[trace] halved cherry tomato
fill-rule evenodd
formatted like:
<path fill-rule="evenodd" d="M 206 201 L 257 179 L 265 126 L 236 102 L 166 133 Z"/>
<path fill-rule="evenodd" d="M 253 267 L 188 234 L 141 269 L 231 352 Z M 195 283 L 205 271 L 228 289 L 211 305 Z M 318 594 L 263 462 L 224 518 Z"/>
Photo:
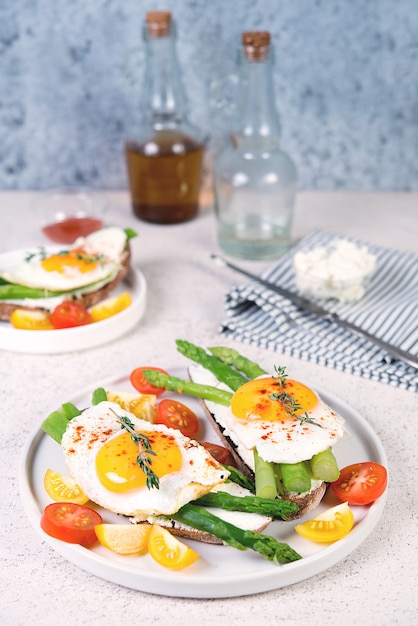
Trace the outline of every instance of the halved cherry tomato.
<path fill-rule="evenodd" d="M 210 442 L 200 442 L 203 447 L 210 453 L 212 457 L 220 463 L 224 465 L 233 466 L 235 467 L 235 462 L 230 452 L 224 447 L 214 443 Z"/>
<path fill-rule="evenodd" d="M 160 401 L 157 407 L 156 422 L 158 424 L 163 424 L 170 428 L 178 429 L 184 436 L 191 437 L 198 432 L 199 424 L 196 414 L 187 406 L 175 400 L 168 399 Z"/>
<path fill-rule="evenodd" d="M 361 462 L 346 467 L 341 470 L 339 479 L 331 484 L 332 490 L 339 500 L 355 505 L 364 505 L 369 504 L 381 496 L 384 492 L 387 486 L 387 472 L 385 467 L 375 462 Z"/>
<path fill-rule="evenodd" d="M 70 502 L 78 504 L 85 504 L 89 499 L 71 477 L 63 475 L 48 468 L 44 476 L 44 487 L 49 496 L 56 502 Z"/>
<path fill-rule="evenodd" d="M 141 395 L 118 391 L 107 391 L 106 396 L 108 401 L 117 403 L 124 409 L 134 414 L 138 418 L 147 421 L 151 423 L 155 423 L 156 411 L 156 396 L 153 394 L 143 394 Z"/>
<path fill-rule="evenodd" d="M 33 311 L 21 309 L 15 309 L 11 315 L 9 320 L 13 327 L 17 329 L 28 330 L 53 330 L 54 328 L 51 323 L 49 313 L 45 311 L 41 311 L 33 310 Z"/>
<path fill-rule="evenodd" d="M 130 377 L 130 381 L 134 388 L 141 393 L 145 394 L 149 394 L 160 395 L 165 391 L 165 387 L 157 387 L 148 382 L 143 373 L 144 370 L 153 370 L 159 372 L 163 374 L 168 375 L 168 373 L 164 370 L 159 368 L 142 366 L 135 369 L 131 372 Z"/>
<path fill-rule="evenodd" d="M 80 544 L 86 547 L 93 545 L 97 540 L 96 534 L 94 528 L 97 524 L 102 524 L 103 520 L 99 513 L 88 507 L 73 503 L 65 502 L 56 502 L 45 507 L 41 520 L 41 527 L 44 531 L 48 535 L 66 542 Z"/>
<path fill-rule="evenodd" d="M 147 550 L 148 540 L 151 529 L 151 525 L 147 523 L 135 524 L 111 524 L 106 523 L 95 526 L 95 533 L 100 543 L 105 547 L 119 554 L 145 554 Z"/>
<path fill-rule="evenodd" d="M 77 302 L 69 302 L 63 302 L 56 306 L 50 316 L 51 324 L 57 329 L 76 327 L 91 323 L 91 316 L 87 309 Z"/>
<path fill-rule="evenodd" d="M 199 554 L 187 545 L 176 538 L 166 529 L 154 524 L 151 529 L 148 540 L 148 550 L 153 559 L 165 567 L 173 569 L 181 569 L 190 565 L 199 558 Z"/>
<path fill-rule="evenodd" d="M 343 503 L 331 508 L 304 523 L 295 526 L 295 531 L 304 538 L 320 543 L 330 543 L 341 539 L 349 533 L 354 524 L 354 516 L 347 503 Z"/>
<path fill-rule="evenodd" d="M 92 321 L 95 322 L 101 321 L 117 314 L 129 307 L 132 303 L 132 299 L 129 292 L 124 292 L 117 296 L 109 298 L 92 307 L 90 312 Z"/>

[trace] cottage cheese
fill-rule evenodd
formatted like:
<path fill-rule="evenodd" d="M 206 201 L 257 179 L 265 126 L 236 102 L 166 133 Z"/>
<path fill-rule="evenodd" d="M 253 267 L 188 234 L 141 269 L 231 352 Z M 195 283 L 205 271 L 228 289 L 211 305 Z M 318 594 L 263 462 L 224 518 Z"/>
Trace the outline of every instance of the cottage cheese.
<path fill-rule="evenodd" d="M 326 248 L 322 246 L 306 252 L 297 252 L 294 257 L 294 267 L 297 287 L 301 293 L 319 298 L 332 298 L 345 302 L 355 301 L 363 297 L 367 283 L 376 266 L 376 258 L 364 245 L 358 245 L 346 240 L 336 240 Z"/>

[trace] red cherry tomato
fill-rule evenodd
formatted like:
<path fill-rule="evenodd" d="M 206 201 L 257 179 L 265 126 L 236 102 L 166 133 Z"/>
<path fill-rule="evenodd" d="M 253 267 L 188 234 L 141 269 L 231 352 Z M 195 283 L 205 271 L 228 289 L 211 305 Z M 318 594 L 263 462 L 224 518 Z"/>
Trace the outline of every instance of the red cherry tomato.
<path fill-rule="evenodd" d="M 211 442 L 200 442 L 203 447 L 220 463 L 224 465 L 233 466 L 235 467 L 235 462 L 230 452 L 224 447 Z"/>
<path fill-rule="evenodd" d="M 92 545 L 98 540 L 95 532 L 94 527 L 103 521 L 99 513 L 89 507 L 69 502 L 56 502 L 45 507 L 41 520 L 41 527 L 44 531 L 48 535 L 66 542 L 80 544 L 87 547 Z"/>
<path fill-rule="evenodd" d="M 337 481 L 331 483 L 331 489 L 339 499 L 353 505 L 365 505 L 371 503 L 383 494 L 387 486 L 387 472 L 384 466 L 374 462 L 361 462 L 343 468 L 340 472 L 340 476 Z"/>
<path fill-rule="evenodd" d="M 55 329 L 61 329 L 82 326 L 91 322 L 91 317 L 87 309 L 77 302 L 61 302 L 52 312 L 50 316 L 50 321 Z"/>
<path fill-rule="evenodd" d="M 196 414 L 187 406 L 177 401 L 170 399 L 161 400 L 157 407 L 156 418 L 156 423 L 165 425 L 170 428 L 178 429 L 184 435 L 191 438 L 198 432 L 199 424 Z"/>
<path fill-rule="evenodd" d="M 161 394 L 165 391 L 165 387 L 157 387 L 148 382 L 143 373 L 144 370 L 153 370 L 159 372 L 163 374 L 168 375 L 168 373 L 164 370 L 159 368 L 142 366 L 135 369 L 131 372 L 130 377 L 130 381 L 134 388 L 138 391 L 143 394 L 152 394 L 157 396 Z"/>

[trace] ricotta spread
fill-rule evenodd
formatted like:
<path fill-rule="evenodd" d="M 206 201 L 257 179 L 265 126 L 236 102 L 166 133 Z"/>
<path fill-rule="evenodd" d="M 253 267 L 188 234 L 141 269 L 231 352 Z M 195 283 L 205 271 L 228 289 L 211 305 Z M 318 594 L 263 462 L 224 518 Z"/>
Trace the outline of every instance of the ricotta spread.
<path fill-rule="evenodd" d="M 297 287 L 301 293 L 319 298 L 332 298 L 345 302 L 355 301 L 363 297 L 367 283 L 376 266 L 376 258 L 364 245 L 356 245 L 348 240 L 336 240 L 328 247 L 321 246 L 306 252 L 297 252 L 294 256 L 294 267 Z"/>

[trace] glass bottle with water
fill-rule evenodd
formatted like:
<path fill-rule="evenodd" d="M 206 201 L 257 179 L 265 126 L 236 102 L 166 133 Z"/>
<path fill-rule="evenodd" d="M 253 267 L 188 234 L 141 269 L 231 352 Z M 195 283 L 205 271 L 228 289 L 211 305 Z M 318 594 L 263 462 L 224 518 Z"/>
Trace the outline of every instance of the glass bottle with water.
<path fill-rule="evenodd" d="M 217 158 L 214 168 L 214 187 L 219 246 L 228 254 L 245 259 L 260 260 L 277 258 L 289 248 L 291 224 L 297 181 L 296 167 L 290 157 L 279 148 L 280 124 L 274 100 L 270 36 L 268 32 L 251 31 L 242 34 L 242 48 L 236 125 L 230 135 L 230 144 Z"/>

